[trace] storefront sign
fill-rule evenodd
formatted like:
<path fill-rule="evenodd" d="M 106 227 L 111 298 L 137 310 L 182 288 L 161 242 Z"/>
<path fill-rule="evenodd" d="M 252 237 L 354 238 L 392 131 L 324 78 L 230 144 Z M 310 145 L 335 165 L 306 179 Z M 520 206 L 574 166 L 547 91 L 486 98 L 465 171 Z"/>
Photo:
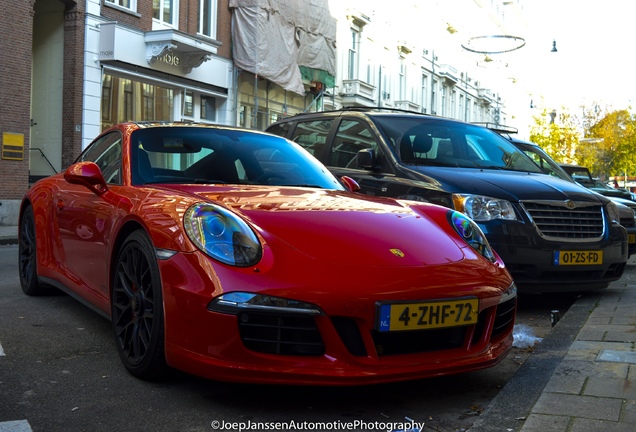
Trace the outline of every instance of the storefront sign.
<path fill-rule="evenodd" d="M 163 62 L 172 66 L 179 66 L 181 62 L 180 58 L 175 54 L 171 54 L 169 53 L 157 58 L 158 63 L 159 62 Z"/>
<path fill-rule="evenodd" d="M 24 134 L 7 132 L 2 132 L 2 159 L 11 160 L 24 160 Z"/>

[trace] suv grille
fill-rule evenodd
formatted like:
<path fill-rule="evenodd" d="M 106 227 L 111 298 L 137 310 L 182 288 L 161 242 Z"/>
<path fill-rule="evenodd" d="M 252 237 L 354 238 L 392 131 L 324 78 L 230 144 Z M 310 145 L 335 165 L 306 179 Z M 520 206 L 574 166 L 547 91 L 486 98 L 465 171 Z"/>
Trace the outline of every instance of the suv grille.
<path fill-rule="evenodd" d="M 604 232 L 604 219 L 601 205 L 594 203 L 576 202 L 573 209 L 567 207 L 566 201 L 523 201 L 522 204 L 542 236 L 548 239 L 577 241 L 581 240 L 600 239 Z"/>

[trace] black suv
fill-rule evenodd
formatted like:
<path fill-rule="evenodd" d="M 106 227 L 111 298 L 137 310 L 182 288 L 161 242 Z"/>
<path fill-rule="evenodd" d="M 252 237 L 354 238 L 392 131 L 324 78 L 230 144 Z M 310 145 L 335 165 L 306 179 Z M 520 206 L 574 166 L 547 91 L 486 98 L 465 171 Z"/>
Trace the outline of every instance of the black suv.
<path fill-rule="evenodd" d="M 596 178 L 593 178 L 588 168 L 581 166 L 569 164 L 561 164 L 562 169 L 566 171 L 574 180 L 585 187 L 590 189 L 605 196 L 632 200 L 632 195 L 628 190 L 617 187 L 615 188 L 608 186 Z"/>
<path fill-rule="evenodd" d="M 621 225 L 615 204 L 574 183 L 547 175 L 526 155 L 499 134 L 483 126 L 443 118 L 396 110 L 357 108 L 323 112 L 305 113 L 284 119 L 270 126 L 266 131 L 295 141 L 326 165 L 335 175 L 352 177 L 360 184 L 362 193 L 441 204 L 464 212 L 478 223 L 495 249 L 503 259 L 521 291 L 533 292 L 582 291 L 604 288 L 622 276 L 627 260 L 627 233 Z"/>

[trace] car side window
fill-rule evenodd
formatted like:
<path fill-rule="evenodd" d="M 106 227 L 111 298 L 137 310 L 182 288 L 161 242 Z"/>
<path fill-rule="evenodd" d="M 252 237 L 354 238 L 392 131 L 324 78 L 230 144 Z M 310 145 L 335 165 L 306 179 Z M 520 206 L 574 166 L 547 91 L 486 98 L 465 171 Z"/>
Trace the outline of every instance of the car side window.
<path fill-rule="evenodd" d="M 122 182 L 122 141 L 120 132 L 116 131 L 98 138 L 78 158 L 77 162 L 88 161 L 96 163 L 100 169 L 105 180 L 109 184 L 120 185 Z"/>
<path fill-rule="evenodd" d="M 356 157 L 359 150 L 366 149 L 370 149 L 374 150 L 376 155 L 378 149 L 377 144 L 371 131 L 365 124 L 357 120 L 343 119 L 339 126 L 332 146 L 328 165 L 331 166 L 347 168 L 357 168 Z"/>
<path fill-rule="evenodd" d="M 291 139 L 299 144 L 318 159 L 321 160 L 326 146 L 327 138 L 333 122 L 332 120 L 317 120 L 315 121 L 302 121 L 298 122 Z"/>
<path fill-rule="evenodd" d="M 287 137 L 287 135 L 290 129 L 293 124 L 292 122 L 282 122 L 284 123 L 275 124 L 271 126 L 267 129 L 267 132 L 276 135 L 283 137 Z"/>

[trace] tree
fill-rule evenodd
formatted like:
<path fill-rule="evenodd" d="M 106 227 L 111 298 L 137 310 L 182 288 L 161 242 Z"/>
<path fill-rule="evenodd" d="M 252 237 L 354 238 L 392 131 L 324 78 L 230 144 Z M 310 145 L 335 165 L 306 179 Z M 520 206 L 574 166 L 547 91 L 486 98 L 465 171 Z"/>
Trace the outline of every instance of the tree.
<path fill-rule="evenodd" d="M 575 153 L 579 139 L 580 134 L 574 117 L 564 110 L 560 114 L 555 111 L 549 112 L 544 108 L 541 115 L 533 117 L 534 123 L 531 129 L 530 136 L 530 140 L 541 147 L 556 161 L 562 163 L 571 163 L 575 161 Z"/>
<path fill-rule="evenodd" d="M 618 174 L 635 172 L 636 168 L 636 118 L 626 110 L 618 110 L 607 114 L 589 127 L 585 134 L 586 138 L 596 139 L 596 162 L 587 166 L 595 175 L 604 178 Z"/>

